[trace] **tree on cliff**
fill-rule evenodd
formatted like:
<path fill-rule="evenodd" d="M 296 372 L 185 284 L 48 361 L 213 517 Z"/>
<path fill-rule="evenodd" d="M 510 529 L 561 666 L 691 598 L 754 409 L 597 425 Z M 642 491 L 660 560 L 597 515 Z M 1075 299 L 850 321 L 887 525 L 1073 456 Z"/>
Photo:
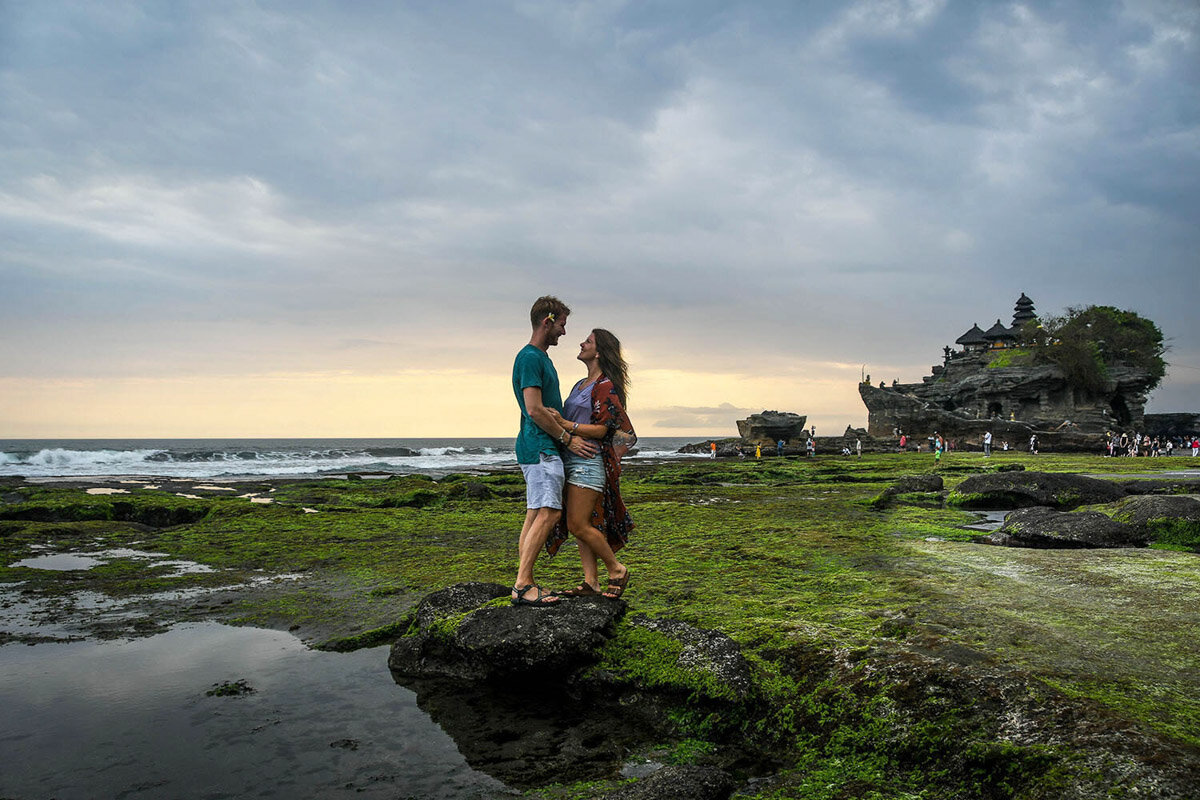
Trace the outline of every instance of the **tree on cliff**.
<path fill-rule="evenodd" d="M 1021 327 L 1022 343 L 1039 346 L 1035 349 L 1037 361 L 1058 365 L 1070 384 L 1091 394 L 1100 394 L 1108 382 L 1110 368 L 1118 366 L 1132 367 L 1146 373 L 1149 379 L 1148 391 L 1157 386 L 1166 372 L 1165 349 L 1162 332 L 1155 323 L 1135 313 L 1108 306 L 1068 307 L 1063 316 L 1049 317 L 1042 321 L 1032 320 Z"/>

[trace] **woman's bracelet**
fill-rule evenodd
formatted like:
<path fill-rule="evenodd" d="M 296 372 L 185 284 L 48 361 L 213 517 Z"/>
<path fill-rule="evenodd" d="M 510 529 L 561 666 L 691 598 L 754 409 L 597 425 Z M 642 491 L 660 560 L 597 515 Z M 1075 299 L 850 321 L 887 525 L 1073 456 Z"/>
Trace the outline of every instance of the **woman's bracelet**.
<path fill-rule="evenodd" d="M 579 422 L 575 422 L 570 432 L 573 434 L 577 431 L 579 426 Z"/>
<path fill-rule="evenodd" d="M 564 428 L 561 433 L 559 439 L 560 443 L 569 444 L 570 433 Z"/>

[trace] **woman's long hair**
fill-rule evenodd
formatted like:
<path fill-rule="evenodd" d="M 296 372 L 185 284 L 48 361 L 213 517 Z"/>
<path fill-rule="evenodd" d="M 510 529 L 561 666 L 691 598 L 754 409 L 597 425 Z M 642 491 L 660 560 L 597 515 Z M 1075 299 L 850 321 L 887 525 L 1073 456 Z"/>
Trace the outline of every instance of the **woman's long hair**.
<path fill-rule="evenodd" d="M 623 357 L 620 343 L 616 336 L 606 329 L 593 329 L 597 351 L 598 363 L 601 373 L 612 382 L 617 395 L 622 405 L 626 405 L 626 390 L 629 383 L 627 363 Z"/>

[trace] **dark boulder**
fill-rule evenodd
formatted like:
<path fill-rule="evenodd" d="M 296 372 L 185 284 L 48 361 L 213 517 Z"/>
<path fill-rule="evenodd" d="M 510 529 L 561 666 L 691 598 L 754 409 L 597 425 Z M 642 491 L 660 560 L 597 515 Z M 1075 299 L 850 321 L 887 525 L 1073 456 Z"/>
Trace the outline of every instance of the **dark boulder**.
<path fill-rule="evenodd" d="M 873 499 L 872 504 L 877 508 L 889 505 L 898 495 L 930 495 L 942 493 L 944 486 L 943 476 L 936 474 L 918 474 L 903 477 L 887 488 Z M 942 503 L 940 495 L 936 500 L 938 505 Z"/>
<path fill-rule="evenodd" d="M 491 488 L 485 483 L 471 480 L 458 482 L 452 484 L 448 492 L 448 496 L 455 499 L 484 500 L 493 498 L 494 494 Z"/>
<path fill-rule="evenodd" d="M 1001 528 L 982 541 L 1006 546 L 1055 549 L 1078 548 L 1112 548 L 1145 546 L 1147 540 L 1144 534 L 1135 528 L 1112 519 L 1099 511 L 1062 512 L 1046 507 L 1017 509 L 1009 514 Z"/>
<path fill-rule="evenodd" d="M 665 767 L 637 782 L 605 796 L 605 800 L 726 800 L 734 790 L 735 784 L 729 774 L 717 768 L 685 765 L 674 765 Z"/>
<path fill-rule="evenodd" d="M 1122 487 L 1110 482 L 1068 473 L 1026 472 L 985 473 L 968 477 L 946 498 L 950 504 L 965 508 L 986 509 L 1024 508 L 1035 506 L 1044 506 L 1061 509 L 1071 509 L 1081 505 L 1113 502 L 1122 498 L 1125 493 Z"/>
<path fill-rule="evenodd" d="M 497 584 L 461 584 L 435 593 L 422 600 L 415 617 L 417 632 L 398 641 L 393 647 L 388 662 L 393 673 L 414 678 L 441 678 L 507 682 L 544 681 L 547 675 L 565 676 L 595 661 L 597 649 L 606 641 L 625 610 L 626 602 L 602 597 L 561 601 L 545 607 L 489 605 L 490 600 L 508 595 L 510 590 Z"/>

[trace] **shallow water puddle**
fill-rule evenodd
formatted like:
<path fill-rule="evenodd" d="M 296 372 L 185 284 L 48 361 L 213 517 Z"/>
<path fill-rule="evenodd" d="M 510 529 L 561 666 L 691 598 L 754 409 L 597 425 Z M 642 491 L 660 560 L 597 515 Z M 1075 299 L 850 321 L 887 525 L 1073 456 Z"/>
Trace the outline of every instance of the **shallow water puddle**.
<path fill-rule="evenodd" d="M 1012 512 L 1009 510 L 995 510 L 991 511 L 978 511 L 974 512 L 978 517 L 978 521 L 960 526 L 960 528 L 990 533 L 997 530 L 1002 526 L 1005 519 Z"/>
<path fill-rule="evenodd" d="M 120 488 L 100 487 L 92 487 L 85 490 L 88 495 L 103 495 L 124 494 L 128 494 L 129 490 Z"/>
<path fill-rule="evenodd" d="M 451 739 L 417 707 L 414 693 L 395 684 L 386 666 L 386 647 L 339 654 L 311 651 L 290 634 L 205 623 L 182 625 L 158 636 L 124 642 L 78 642 L 0 647 L 0 764 L 0 796 L 74 798 L 115 797 L 157 798 L 218 797 L 314 798 L 345 794 L 367 797 L 496 798 L 513 796 L 501 783 L 469 766 Z M 243 681 L 252 691 L 238 696 L 207 696 L 210 689 Z"/>
<path fill-rule="evenodd" d="M 105 563 L 104 560 L 90 555 L 76 554 L 54 554 L 52 555 L 38 556 L 26 559 L 10 564 L 9 567 L 24 567 L 36 569 L 62 571 L 87 570 Z"/>
<path fill-rule="evenodd" d="M 89 553 L 60 553 L 36 556 L 13 563 L 8 566 L 61 571 L 88 570 L 116 559 L 147 560 L 153 562 L 151 566 L 173 566 L 175 571 L 164 577 L 176 577 L 189 574 L 201 574 L 217 571 L 210 566 L 191 561 L 177 559 L 159 560 L 168 558 L 168 554 L 143 551 L 125 548 L 119 548 Z"/>

